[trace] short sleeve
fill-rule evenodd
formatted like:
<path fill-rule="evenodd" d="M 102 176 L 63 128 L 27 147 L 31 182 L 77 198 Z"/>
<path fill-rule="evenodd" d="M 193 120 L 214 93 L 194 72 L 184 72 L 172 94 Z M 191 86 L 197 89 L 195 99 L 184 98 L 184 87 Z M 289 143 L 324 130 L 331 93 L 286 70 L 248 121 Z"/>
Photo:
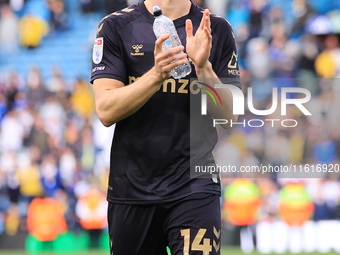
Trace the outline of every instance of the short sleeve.
<path fill-rule="evenodd" d="M 215 72 L 220 79 L 236 86 L 241 87 L 240 79 L 240 75 L 238 62 L 238 58 L 235 40 L 234 34 L 231 25 L 226 20 L 222 18 L 218 18 L 219 20 L 218 24 L 217 24 L 215 32 L 218 38 L 219 50 L 218 54 L 219 56 L 219 60 L 215 67 Z"/>
<path fill-rule="evenodd" d="M 91 84 L 95 79 L 102 78 L 109 78 L 116 79 L 123 82 L 125 85 L 127 82 L 126 65 L 124 60 L 122 43 L 119 35 L 114 24 L 114 20 L 108 18 L 100 22 L 95 42 L 93 47 L 92 58 Z"/>

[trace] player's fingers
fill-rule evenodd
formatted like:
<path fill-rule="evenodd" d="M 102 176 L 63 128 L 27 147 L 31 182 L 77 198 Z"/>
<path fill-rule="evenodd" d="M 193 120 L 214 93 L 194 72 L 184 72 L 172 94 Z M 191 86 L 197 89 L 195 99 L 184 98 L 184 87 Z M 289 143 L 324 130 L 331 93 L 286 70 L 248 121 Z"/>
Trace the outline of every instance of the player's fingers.
<path fill-rule="evenodd" d="M 209 24 L 210 23 L 209 20 L 211 20 L 207 17 L 206 17 L 205 21 L 204 30 L 206 27 L 211 34 L 211 28 Z"/>
<path fill-rule="evenodd" d="M 176 46 L 178 47 L 171 48 L 164 52 L 165 57 L 168 57 L 174 54 L 176 54 L 182 52 L 184 50 L 184 46 L 180 45 L 182 46 Z"/>
<path fill-rule="evenodd" d="M 185 53 L 178 53 L 180 54 L 175 54 L 159 62 L 160 67 L 161 66 L 165 66 L 174 61 L 178 60 L 187 59 L 187 54 Z"/>
<path fill-rule="evenodd" d="M 209 42 L 213 41 L 212 40 L 211 30 L 210 32 L 209 29 L 206 27 L 204 31 L 207 38 L 208 38 Z"/>
<path fill-rule="evenodd" d="M 208 9 L 206 11 L 207 15 L 205 17 L 205 27 L 207 27 L 210 33 L 211 31 L 211 26 L 210 13 Z"/>
<path fill-rule="evenodd" d="M 203 13 L 203 14 L 200 24 L 199 29 L 202 29 L 203 31 L 204 27 L 204 22 L 206 14 L 206 9 Z"/>
<path fill-rule="evenodd" d="M 182 59 L 171 63 L 170 64 L 163 67 L 163 71 L 166 72 L 171 72 L 171 71 L 174 67 L 179 66 L 188 62 L 188 60 L 186 59 Z"/>
<path fill-rule="evenodd" d="M 163 52 L 162 47 L 163 42 L 165 42 L 170 36 L 170 34 L 167 34 L 163 35 L 156 40 L 155 45 L 155 54 L 158 53 Z"/>
<path fill-rule="evenodd" d="M 208 9 L 206 10 L 207 16 L 205 16 L 209 18 L 209 19 L 208 22 L 209 20 L 208 25 L 209 27 L 210 25 L 210 10 Z"/>
<path fill-rule="evenodd" d="M 186 30 L 187 38 L 189 38 L 193 36 L 193 28 L 192 21 L 188 19 L 186 21 Z"/>
<path fill-rule="evenodd" d="M 162 51 L 161 53 L 157 54 L 156 53 L 155 59 L 157 63 L 158 61 L 158 63 L 163 60 L 168 58 L 173 55 L 181 52 L 184 50 L 184 46 L 179 46 L 174 48 L 168 49 L 168 50 L 164 52 Z"/>
<path fill-rule="evenodd" d="M 203 13 L 203 14 L 200 24 L 199 29 L 202 29 L 203 30 L 206 25 L 206 17 L 209 17 L 209 11 L 207 8 Z"/>

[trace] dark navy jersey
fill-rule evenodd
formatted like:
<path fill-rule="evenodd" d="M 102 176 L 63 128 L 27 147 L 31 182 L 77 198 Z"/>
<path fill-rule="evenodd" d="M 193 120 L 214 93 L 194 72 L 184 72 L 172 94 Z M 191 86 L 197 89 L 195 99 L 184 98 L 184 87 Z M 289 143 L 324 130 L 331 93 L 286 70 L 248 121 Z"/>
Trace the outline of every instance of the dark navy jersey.
<path fill-rule="evenodd" d="M 177 80 L 170 77 L 140 110 L 116 124 L 114 136 L 112 143 L 110 173 L 108 193 L 108 200 L 116 203 L 139 204 L 170 202 L 192 194 L 202 192 L 220 195 L 220 181 L 209 178 L 190 178 L 190 166 L 193 162 L 205 165 L 215 165 L 212 152 L 217 140 L 217 133 L 212 124 L 212 118 L 209 114 L 201 116 L 199 106 L 193 124 L 190 120 L 190 96 L 195 88 L 191 84 L 196 77 L 196 73 L 192 64 L 193 71 L 187 77 Z M 93 64 L 91 82 L 99 78 L 111 78 L 121 81 L 127 86 L 135 81 L 154 66 L 154 50 L 156 38 L 153 32 L 153 26 L 154 16 L 145 8 L 144 1 L 107 16 L 100 22 L 93 51 Z M 239 74 L 235 41 L 231 26 L 226 20 L 211 14 L 212 42 L 212 48 L 209 61 L 212 63 L 213 69 L 219 78 L 228 78 L 230 83 L 240 87 Z M 186 42 L 185 21 L 190 18 L 193 22 L 194 32 L 198 29 L 204 10 L 192 3 L 189 14 L 173 21 L 182 43 L 185 47 Z M 194 148 L 190 148 L 190 125 L 197 137 Z"/>

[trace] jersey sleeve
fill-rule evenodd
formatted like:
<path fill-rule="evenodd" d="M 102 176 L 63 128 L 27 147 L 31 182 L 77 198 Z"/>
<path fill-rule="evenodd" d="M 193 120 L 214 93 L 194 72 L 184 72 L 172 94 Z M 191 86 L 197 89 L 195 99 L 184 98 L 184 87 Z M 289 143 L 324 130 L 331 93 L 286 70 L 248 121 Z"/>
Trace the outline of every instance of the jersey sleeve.
<path fill-rule="evenodd" d="M 110 78 L 115 79 L 121 81 L 125 84 L 127 83 L 126 65 L 124 60 L 122 43 L 114 23 L 114 20 L 107 18 L 100 22 L 95 42 L 93 47 L 92 58 L 91 84 L 95 79 L 102 78 Z"/>
<path fill-rule="evenodd" d="M 241 87 L 240 79 L 240 75 L 238 62 L 238 58 L 235 39 L 233 31 L 231 26 L 228 21 L 222 18 L 218 18 L 219 20 L 218 24 L 217 24 L 215 33 L 217 34 L 219 43 L 219 50 L 218 52 L 220 57 L 218 62 L 215 68 L 215 72 L 220 79 L 224 83 L 232 84 L 236 86 Z"/>

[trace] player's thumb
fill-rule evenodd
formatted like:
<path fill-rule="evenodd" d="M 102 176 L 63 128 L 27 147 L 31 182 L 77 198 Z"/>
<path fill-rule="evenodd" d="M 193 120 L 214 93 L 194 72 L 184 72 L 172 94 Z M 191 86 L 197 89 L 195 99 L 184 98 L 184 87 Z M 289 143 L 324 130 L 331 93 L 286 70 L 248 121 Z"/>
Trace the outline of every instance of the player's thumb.
<path fill-rule="evenodd" d="M 165 42 L 170 36 L 170 34 L 165 34 L 161 36 L 156 40 L 155 45 L 155 51 L 157 52 L 161 52 L 163 51 L 162 46 L 163 42 Z"/>

